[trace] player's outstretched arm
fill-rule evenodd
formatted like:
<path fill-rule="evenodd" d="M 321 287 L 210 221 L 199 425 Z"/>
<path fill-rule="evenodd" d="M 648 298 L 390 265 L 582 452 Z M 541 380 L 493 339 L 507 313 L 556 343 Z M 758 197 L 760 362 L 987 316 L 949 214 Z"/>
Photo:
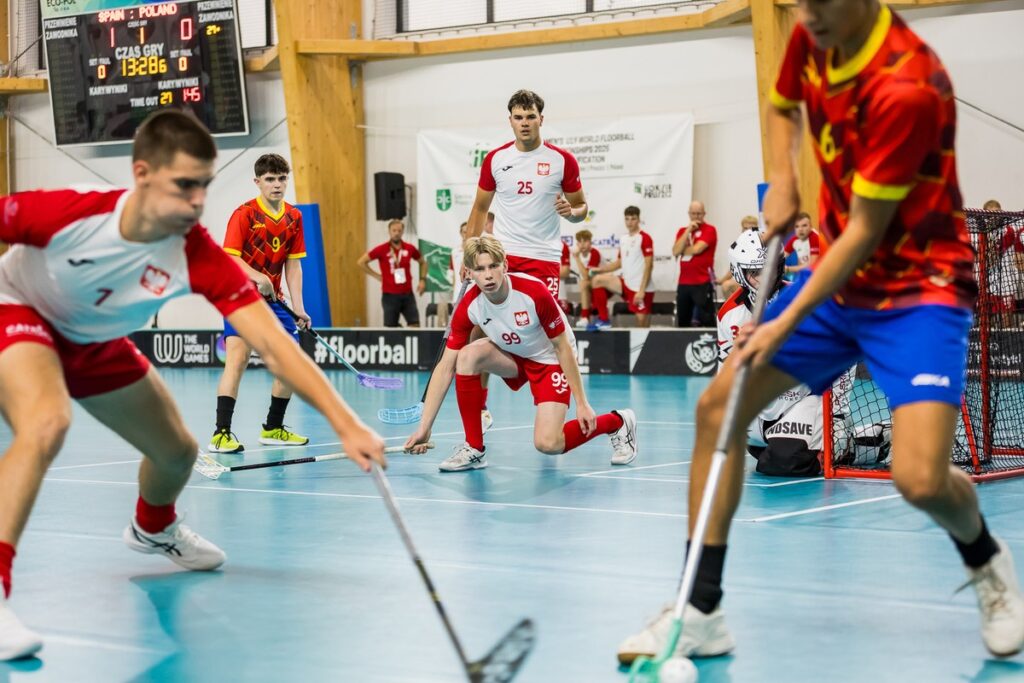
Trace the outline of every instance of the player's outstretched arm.
<path fill-rule="evenodd" d="M 782 109 L 768 103 L 766 113 L 766 124 L 770 157 L 769 189 L 765 197 L 764 206 L 765 226 L 768 236 L 784 233 L 793 221 L 799 209 L 800 199 L 798 191 L 797 162 L 802 124 L 800 108 Z"/>
<path fill-rule="evenodd" d="M 488 191 L 478 187 L 469 218 L 467 220 L 467 238 L 480 236 L 483 232 L 487 217 L 494 195 L 494 191 Z"/>
<path fill-rule="evenodd" d="M 589 403 L 583 387 L 581 375 L 576 358 L 575 350 L 569 342 L 565 332 L 550 340 L 554 347 L 555 353 L 576 402 L 576 414 L 584 435 L 588 435 L 595 429 L 597 425 L 595 412 Z"/>
<path fill-rule="evenodd" d="M 741 345 L 741 358 L 750 358 L 755 366 L 766 364 L 785 339 L 814 308 L 837 291 L 859 267 L 865 263 L 880 243 L 899 206 L 900 201 L 868 199 L 854 194 L 852 200 L 848 223 L 846 228 L 821 259 L 817 267 L 799 293 L 778 318 L 757 327 L 748 337 L 744 336 Z"/>
<path fill-rule="evenodd" d="M 369 471 L 371 460 L 386 466 L 383 441 L 373 430 L 366 426 L 337 393 L 320 370 L 285 331 L 265 303 L 258 301 L 238 308 L 228 315 L 228 321 L 238 332 L 244 341 L 256 350 L 272 373 L 291 388 L 325 417 L 339 437 L 347 456 L 365 471 Z"/>
<path fill-rule="evenodd" d="M 426 452 L 433 424 L 454 377 L 458 351 L 446 347 L 441 358 L 435 367 L 428 381 L 428 387 L 424 402 L 424 408 L 419 427 L 407 440 L 404 447 L 410 452 L 420 454 Z"/>

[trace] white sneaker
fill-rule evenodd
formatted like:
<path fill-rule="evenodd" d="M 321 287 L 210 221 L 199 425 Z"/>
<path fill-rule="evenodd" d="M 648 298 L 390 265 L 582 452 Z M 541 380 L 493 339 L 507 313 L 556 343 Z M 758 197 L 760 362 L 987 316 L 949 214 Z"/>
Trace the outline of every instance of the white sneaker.
<path fill-rule="evenodd" d="M 490 429 L 493 423 L 493 418 L 489 410 L 485 409 L 481 411 L 481 420 L 482 432 L 485 433 Z"/>
<path fill-rule="evenodd" d="M 983 641 L 990 652 L 998 657 L 1007 657 L 1017 654 L 1024 646 L 1024 598 L 1021 593 L 1011 552 L 1004 542 L 996 538 L 1000 551 L 985 565 L 977 569 L 966 568 L 970 580 L 962 588 L 972 584 L 976 592 L 981 616 Z"/>
<path fill-rule="evenodd" d="M 611 459 L 611 465 L 627 465 L 634 461 L 637 456 L 637 428 L 635 412 L 629 409 L 611 411 L 622 418 L 623 424 L 618 430 L 610 435 L 614 453 Z"/>
<path fill-rule="evenodd" d="M 7 661 L 31 656 L 40 650 L 43 645 L 42 639 L 38 634 L 24 626 L 11 609 L 3 595 L 2 589 L 0 589 L 0 661 Z"/>
<path fill-rule="evenodd" d="M 577 319 L 574 325 L 575 328 L 584 330 L 588 327 L 590 323 L 589 318 L 584 318 L 582 317 Z"/>
<path fill-rule="evenodd" d="M 470 446 L 465 442 L 457 446 L 451 455 L 439 464 L 439 470 L 445 472 L 450 472 L 486 468 L 487 464 L 484 453 Z"/>
<path fill-rule="evenodd" d="M 672 657 L 712 657 L 726 654 L 735 648 L 735 642 L 724 621 L 724 613 L 719 605 L 710 615 L 706 615 L 691 605 L 686 604 L 683 616 L 683 628 Z M 624 665 L 631 665 L 638 656 L 659 657 L 666 646 L 673 618 L 674 604 L 666 604 L 660 614 L 655 618 L 640 632 L 625 639 L 620 646 L 617 654 L 619 662 Z"/>
<path fill-rule="evenodd" d="M 208 571 L 220 567 L 226 559 L 226 554 L 218 547 L 200 536 L 183 524 L 181 515 L 162 532 L 153 534 L 142 530 L 137 524 L 134 516 L 123 532 L 123 540 L 128 547 L 138 552 L 148 554 L 162 554 L 178 565 L 191 570 Z"/>

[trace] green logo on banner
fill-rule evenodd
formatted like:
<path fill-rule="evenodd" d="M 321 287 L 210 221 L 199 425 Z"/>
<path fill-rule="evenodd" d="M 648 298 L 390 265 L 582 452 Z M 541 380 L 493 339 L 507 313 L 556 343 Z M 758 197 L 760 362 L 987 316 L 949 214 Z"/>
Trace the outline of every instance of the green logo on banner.
<path fill-rule="evenodd" d="M 452 197 L 450 189 L 445 188 L 436 190 L 436 206 L 441 211 L 446 211 L 452 207 Z"/>

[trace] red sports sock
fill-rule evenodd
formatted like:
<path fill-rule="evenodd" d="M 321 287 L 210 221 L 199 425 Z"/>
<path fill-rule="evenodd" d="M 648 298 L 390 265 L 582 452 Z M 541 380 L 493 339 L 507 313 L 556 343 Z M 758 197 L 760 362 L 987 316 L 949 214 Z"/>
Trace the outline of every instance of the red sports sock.
<path fill-rule="evenodd" d="M 174 522 L 176 518 L 175 505 L 155 506 L 148 503 L 139 495 L 136 510 L 136 520 L 139 527 L 144 531 L 148 533 L 158 533 L 164 531 L 168 526 Z"/>
<path fill-rule="evenodd" d="M 479 375 L 468 375 L 456 374 L 456 391 L 457 401 L 464 428 L 467 443 L 472 447 L 480 451 L 484 450 L 481 414 L 485 404 L 487 390 L 482 387 Z"/>
<path fill-rule="evenodd" d="M 11 595 L 11 572 L 14 557 L 16 553 L 15 549 L 11 544 L 0 541 L 0 584 L 1 582 L 5 599 Z"/>
<path fill-rule="evenodd" d="M 593 302 L 593 307 L 597 309 L 599 319 L 606 322 L 609 320 L 608 305 L 608 291 L 602 287 L 593 288 L 592 294 Z"/>
<path fill-rule="evenodd" d="M 563 453 L 567 452 L 591 440 L 599 435 L 614 433 L 623 425 L 623 419 L 616 413 L 598 415 L 596 430 L 585 436 L 578 420 L 572 420 L 563 425 L 563 431 L 565 442 Z"/>

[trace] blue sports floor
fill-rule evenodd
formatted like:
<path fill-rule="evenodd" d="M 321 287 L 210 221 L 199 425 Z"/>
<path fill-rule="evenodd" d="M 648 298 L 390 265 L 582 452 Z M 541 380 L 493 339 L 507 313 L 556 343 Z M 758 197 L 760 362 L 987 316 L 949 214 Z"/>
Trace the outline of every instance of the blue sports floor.
<path fill-rule="evenodd" d="M 163 558 L 132 553 L 119 540 L 134 505 L 137 454 L 76 408 L 76 423 L 49 475 L 15 563 L 13 607 L 47 641 L 39 659 L 0 666 L 0 683 L 227 682 L 435 683 L 463 681 L 454 653 L 369 477 L 345 461 L 229 474 L 214 482 L 195 474 L 179 505 L 193 527 L 229 553 L 223 571 L 204 574 L 183 572 Z M 433 434 L 439 448 L 424 457 L 394 456 L 388 473 L 416 541 L 471 658 L 480 656 L 521 616 L 533 617 L 539 642 L 517 680 L 523 683 L 625 683 L 614 658 L 618 643 L 673 597 L 683 554 L 685 486 L 693 434 L 693 405 L 706 380 L 592 375 L 584 380 L 597 410 L 632 406 L 640 417 L 639 458 L 629 467 L 612 469 L 606 437 L 565 456 L 545 457 L 531 447 L 532 401 L 494 381 L 489 404 L 497 422 L 488 437 L 488 470 L 441 475 L 435 465 L 462 438 L 451 394 Z M 739 645 L 733 656 L 699 662 L 702 683 L 989 682 L 1024 681 L 1024 659 L 990 660 L 980 641 L 972 591 L 952 595 L 965 577 L 949 538 L 897 498 L 889 483 L 772 480 L 751 474 L 731 539 L 724 605 Z M 249 447 L 244 458 L 224 456 L 228 465 L 339 450 L 323 419 L 295 400 L 285 422 L 312 439 L 308 449 L 264 449 L 256 441 L 268 402 L 270 378 L 258 369 L 244 377 L 234 428 Z M 163 373 L 201 444 L 212 431 L 218 370 L 171 370 Z M 1024 479 L 986 484 L 980 490 L 990 527 L 1006 539 L 1024 563 Z M 331 377 L 356 410 L 396 445 L 407 432 L 375 422 L 378 407 L 411 405 L 419 399 L 424 375 L 409 375 L 401 392 L 379 392 L 359 387 L 351 375 L 338 372 Z"/>

